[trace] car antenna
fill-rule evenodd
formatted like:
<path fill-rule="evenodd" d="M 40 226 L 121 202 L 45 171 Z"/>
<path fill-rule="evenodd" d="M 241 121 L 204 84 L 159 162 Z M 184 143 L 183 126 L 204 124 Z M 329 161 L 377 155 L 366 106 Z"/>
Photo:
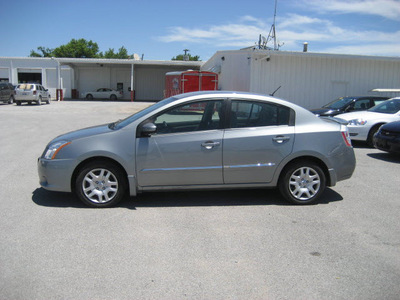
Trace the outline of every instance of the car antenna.
<path fill-rule="evenodd" d="M 274 96 L 274 95 L 281 87 L 280 85 L 274 92 L 270 94 L 270 96 Z"/>

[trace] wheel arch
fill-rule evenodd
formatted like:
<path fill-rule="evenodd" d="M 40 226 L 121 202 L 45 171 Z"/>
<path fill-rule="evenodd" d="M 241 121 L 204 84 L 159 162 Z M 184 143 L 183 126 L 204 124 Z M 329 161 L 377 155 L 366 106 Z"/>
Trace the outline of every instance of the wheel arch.
<path fill-rule="evenodd" d="M 367 139 L 366 141 L 369 146 L 373 146 L 372 142 L 373 136 L 379 129 L 382 125 L 386 124 L 386 122 L 382 122 L 382 121 L 373 125 L 368 132 Z"/>
<path fill-rule="evenodd" d="M 377 128 L 378 128 L 383 125 L 387 123 L 382 121 L 377 123 L 371 127 L 368 133 L 368 137 L 369 136 L 371 132 Z"/>
<path fill-rule="evenodd" d="M 326 184 L 327 186 L 331 186 L 333 184 L 330 172 L 328 167 L 325 162 L 321 159 L 315 156 L 307 155 L 303 156 L 300 156 L 296 157 L 285 163 L 285 164 L 280 171 L 280 173 L 278 179 L 278 185 L 285 173 L 285 170 L 291 166 L 289 165 L 291 165 L 300 161 L 307 161 L 312 162 L 316 164 L 323 170 L 326 180 Z"/>
<path fill-rule="evenodd" d="M 118 167 L 123 173 L 126 179 L 127 187 L 129 191 L 129 183 L 127 171 L 125 169 L 117 160 L 108 157 L 102 156 L 97 156 L 95 157 L 91 157 L 84 160 L 77 165 L 72 174 L 71 179 L 71 183 L 70 181 L 72 191 L 75 191 L 75 185 L 76 179 L 81 169 L 85 167 L 88 164 L 94 162 L 106 162 L 111 163 Z"/>

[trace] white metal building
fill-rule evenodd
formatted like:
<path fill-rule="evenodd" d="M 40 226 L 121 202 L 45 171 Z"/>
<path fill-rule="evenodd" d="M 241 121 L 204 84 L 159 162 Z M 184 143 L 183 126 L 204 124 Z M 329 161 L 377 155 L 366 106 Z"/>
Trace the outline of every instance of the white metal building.
<path fill-rule="evenodd" d="M 38 81 L 51 91 L 52 98 L 56 97 L 56 89 L 62 89 L 65 98 L 80 98 L 83 93 L 102 88 L 121 89 L 126 100 L 131 99 L 131 90 L 134 91 L 134 99 L 156 101 L 164 98 L 165 73 L 175 71 L 196 70 L 219 72 L 219 89 L 226 90 L 248 91 L 265 94 L 270 94 L 280 87 L 274 95 L 307 108 L 317 108 L 338 97 L 342 96 L 378 94 L 371 89 L 400 89 L 400 57 L 388 57 L 324 54 L 305 52 L 297 52 L 258 50 L 219 51 L 206 62 L 180 61 L 168 61 L 100 59 L 52 58 L 14 58 L 0 57 L 0 81 L 8 81 L 13 83 Z M 385 92 L 380 95 L 396 96 L 400 94 Z"/>
<path fill-rule="evenodd" d="M 340 96 L 370 95 L 378 93 L 370 91 L 376 88 L 400 88 L 400 57 L 385 57 L 350 55 L 324 54 L 305 52 L 295 52 L 264 50 L 251 50 L 219 51 L 200 68 L 204 71 L 213 71 L 219 73 L 219 90 L 234 90 L 270 94 L 280 87 L 275 96 L 292 102 L 307 108 L 317 108 Z M 381 95 L 395 96 L 393 93 L 381 93 Z"/>
<path fill-rule="evenodd" d="M 131 99 L 131 91 L 134 91 L 135 99 L 155 101 L 163 99 L 163 95 L 165 82 L 165 73 L 173 71 L 182 71 L 190 69 L 198 70 L 203 62 L 183 61 L 163 61 L 120 59 L 90 59 L 68 58 L 14 58 L 0 57 L 0 81 L 8 81 L 14 84 L 25 82 L 37 82 L 48 88 L 53 98 L 56 98 L 56 89 L 62 89 L 65 98 L 80 98 L 83 93 L 95 90 L 99 88 L 111 88 L 117 90 L 122 90 L 124 95 L 123 99 Z"/>

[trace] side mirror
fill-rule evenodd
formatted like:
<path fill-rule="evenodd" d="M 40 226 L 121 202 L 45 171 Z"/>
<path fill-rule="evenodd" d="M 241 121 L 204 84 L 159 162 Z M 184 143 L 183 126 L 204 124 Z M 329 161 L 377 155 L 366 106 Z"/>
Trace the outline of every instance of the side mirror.
<path fill-rule="evenodd" d="M 150 136 L 156 132 L 157 128 L 155 124 L 151 122 L 150 122 L 142 125 L 140 129 L 141 136 L 149 137 Z"/>

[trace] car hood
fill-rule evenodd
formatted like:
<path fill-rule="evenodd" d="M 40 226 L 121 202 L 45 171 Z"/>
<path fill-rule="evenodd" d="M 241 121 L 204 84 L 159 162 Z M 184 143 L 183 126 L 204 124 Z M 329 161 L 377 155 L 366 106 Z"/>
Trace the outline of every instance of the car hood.
<path fill-rule="evenodd" d="M 84 138 L 91 136 L 102 134 L 109 133 L 113 131 L 114 130 L 110 129 L 108 124 L 103 124 L 105 125 L 100 125 L 82 129 L 63 134 L 55 138 L 51 143 L 53 143 L 59 141 L 71 141 Z"/>
<path fill-rule="evenodd" d="M 319 108 L 317 109 L 311 109 L 310 111 L 317 115 L 334 115 L 340 113 L 340 111 L 338 110 L 326 108 Z"/>
<path fill-rule="evenodd" d="M 335 117 L 340 118 L 345 120 L 364 119 L 374 119 L 383 117 L 387 117 L 385 118 L 392 116 L 392 114 L 388 114 L 380 113 L 365 111 L 362 111 L 358 112 L 353 112 L 340 114 Z"/>
<path fill-rule="evenodd" d="M 388 123 L 382 126 L 381 128 L 382 128 L 389 131 L 394 132 L 400 132 L 400 121 L 398 121 L 394 122 Z"/>

